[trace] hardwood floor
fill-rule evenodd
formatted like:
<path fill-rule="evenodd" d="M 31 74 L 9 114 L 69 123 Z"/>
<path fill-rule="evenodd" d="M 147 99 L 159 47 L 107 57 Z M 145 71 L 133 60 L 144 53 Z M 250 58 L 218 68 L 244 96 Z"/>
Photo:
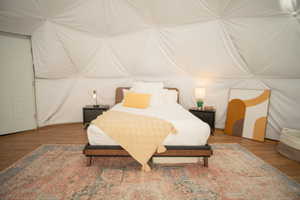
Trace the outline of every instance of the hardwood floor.
<path fill-rule="evenodd" d="M 87 141 L 86 132 L 83 128 L 82 124 L 77 123 L 75 124 L 69 124 L 50 126 L 31 131 L 27 131 L 10 135 L 0 136 L 0 170 L 4 169 L 25 155 L 43 144 L 85 144 Z M 214 136 L 210 137 L 209 143 L 238 143 L 268 163 L 277 168 L 290 177 L 300 183 L 300 163 L 287 159 L 276 152 L 276 146 L 277 142 L 268 140 L 264 142 L 258 142 L 236 137 L 224 135 L 221 130 L 217 130 Z"/>

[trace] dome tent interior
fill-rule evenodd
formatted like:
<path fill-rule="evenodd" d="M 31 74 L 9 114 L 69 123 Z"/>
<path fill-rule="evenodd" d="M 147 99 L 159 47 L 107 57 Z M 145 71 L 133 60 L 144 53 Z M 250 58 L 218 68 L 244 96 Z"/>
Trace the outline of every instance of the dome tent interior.
<path fill-rule="evenodd" d="M 134 0 L 46 0 L 34 1 L 0 0 L 0 31 L 30 36 L 32 48 L 38 126 L 82 121 L 82 106 L 93 103 L 91 96 L 93 90 L 97 90 L 100 103 L 113 105 L 116 87 L 129 86 L 135 81 L 160 81 L 169 87 L 177 87 L 180 91 L 180 103 L 187 108 L 195 105 L 194 91 L 195 87 L 206 87 L 205 103 L 213 106 L 217 109 L 216 128 L 224 128 L 229 88 L 262 89 L 271 89 L 271 95 L 266 138 L 279 139 L 281 129 L 285 127 L 300 129 L 300 0 L 168 0 L 164 1 Z"/>

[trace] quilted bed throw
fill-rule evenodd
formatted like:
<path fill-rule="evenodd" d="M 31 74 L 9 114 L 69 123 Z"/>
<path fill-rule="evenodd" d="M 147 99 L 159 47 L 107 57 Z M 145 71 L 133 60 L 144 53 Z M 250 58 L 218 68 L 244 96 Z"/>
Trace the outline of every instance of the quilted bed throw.
<path fill-rule="evenodd" d="M 98 127 L 118 143 L 136 160 L 142 165 L 142 171 L 149 171 L 151 170 L 147 162 L 157 150 L 158 154 L 167 150 L 162 144 L 167 135 L 171 133 L 175 135 L 176 130 L 172 124 L 164 120 L 158 118 L 128 113 L 127 112 L 113 111 L 112 110 L 105 112 L 92 122 L 92 123 Z"/>

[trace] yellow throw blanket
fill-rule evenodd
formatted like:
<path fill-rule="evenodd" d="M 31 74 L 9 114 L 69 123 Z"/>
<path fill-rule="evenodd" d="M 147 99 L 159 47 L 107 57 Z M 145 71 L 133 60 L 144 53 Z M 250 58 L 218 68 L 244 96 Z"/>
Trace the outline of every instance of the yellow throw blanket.
<path fill-rule="evenodd" d="M 156 151 L 159 153 L 166 151 L 166 149 L 162 144 L 164 140 L 169 133 L 176 133 L 176 129 L 174 128 L 172 124 L 164 120 L 157 118 L 140 115 L 133 114 L 125 112 L 115 111 L 110 110 L 110 111 L 105 112 L 96 119 L 91 122 L 102 130 L 114 140 L 118 143 L 136 160 L 142 165 L 142 171 L 149 171 L 151 170 L 147 163 L 148 161 Z"/>

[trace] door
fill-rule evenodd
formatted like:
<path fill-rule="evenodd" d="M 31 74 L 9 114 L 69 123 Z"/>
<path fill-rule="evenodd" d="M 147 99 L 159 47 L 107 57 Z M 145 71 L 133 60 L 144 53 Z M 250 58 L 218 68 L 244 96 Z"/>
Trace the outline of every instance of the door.
<path fill-rule="evenodd" d="M 17 35 L 0 32 L 0 135 L 22 131 L 36 128 L 35 111 L 34 82 L 33 67 L 30 38 L 26 36 Z"/>

